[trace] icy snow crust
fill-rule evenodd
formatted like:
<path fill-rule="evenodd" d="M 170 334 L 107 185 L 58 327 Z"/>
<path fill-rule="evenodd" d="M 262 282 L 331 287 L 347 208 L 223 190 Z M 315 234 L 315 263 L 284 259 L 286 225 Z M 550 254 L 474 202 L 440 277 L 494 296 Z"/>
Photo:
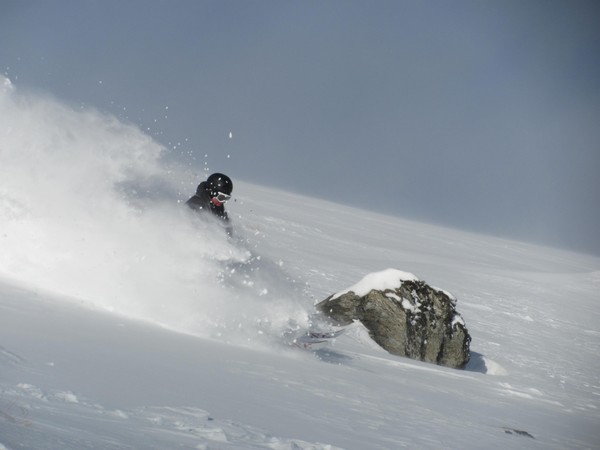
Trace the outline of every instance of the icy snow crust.
<path fill-rule="evenodd" d="M 0 78 L 0 316 L 0 449 L 171 449 L 383 449 L 410 448 L 511 449 L 582 449 L 599 447 L 597 425 L 600 421 L 600 308 L 600 259 L 420 224 L 235 181 L 235 202 L 228 204 L 238 239 L 228 242 L 219 226 L 198 220 L 174 200 L 185 201 L 202 176 L 168 161 L 162 148 L 135 127 L 93 110 L 74 110 L 52 99 L 24 93 Z M 313 304 L 346 287 L 361 293 L 372 288 L 391 288 L 415 276 L 395 269 L 405 269 L 454 294 L 472 337 L 472 359 L 467 370 L 459 371 L 392 356 L 376 346 L 360 323 L 353 324 L 329 346 L 310 352 L 286 345 L 285 334 L 309 325 Z"/>

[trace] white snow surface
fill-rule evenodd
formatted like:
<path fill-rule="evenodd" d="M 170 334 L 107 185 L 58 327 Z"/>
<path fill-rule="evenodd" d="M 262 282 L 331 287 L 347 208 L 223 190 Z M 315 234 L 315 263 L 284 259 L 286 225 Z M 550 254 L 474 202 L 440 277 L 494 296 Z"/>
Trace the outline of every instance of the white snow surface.
<path fill-rule="evenodd" d="M 19 449 L 441 449 L 577 449 L 600 448 L 600 262 L 598 258 L 417 223 L 253 185 L 234 180 L 234 199 L 228 205 L 237 238 L 228 240 L 218 225 L 201 221 L 182 206 L 202 176 L 171 161 L 160 146 L 135 127 L 90 109 L 75 109 L 50 98 L 16 89 L 0 79 L 0 220 L 0 449 Z M 453 294 L 471 336 L 472 359 L 466 370 L 455 370 L 390 355 L 376 345 L 358 321 L 327 347 L 309 351 L 288 345 L 286 335 L 308 328 L 315 303 L 350 286 L 359 290 L 396 284 L 412 274 Z"/>

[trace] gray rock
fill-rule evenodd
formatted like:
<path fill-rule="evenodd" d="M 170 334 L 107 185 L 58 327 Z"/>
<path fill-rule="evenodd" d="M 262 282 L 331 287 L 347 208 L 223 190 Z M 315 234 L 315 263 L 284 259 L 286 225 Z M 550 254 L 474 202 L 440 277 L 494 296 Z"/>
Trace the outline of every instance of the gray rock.
<path fill-rule="evenodd" d="M 455 309 L 456 299 L 448 293 L 434 288 L 417 278 L 399 281 L 399 288 L 372 289 L 365 295 L 358 295 L 352 291 L 330 296 L 315 307 L 338 325 L 347 325 L 358 319 L 369 331 L 371 338 L 384 349 L 393 354 L 453 368 L 464 368 L 470 357 L 469 347 L 471 338 L 461 317 Z"/>

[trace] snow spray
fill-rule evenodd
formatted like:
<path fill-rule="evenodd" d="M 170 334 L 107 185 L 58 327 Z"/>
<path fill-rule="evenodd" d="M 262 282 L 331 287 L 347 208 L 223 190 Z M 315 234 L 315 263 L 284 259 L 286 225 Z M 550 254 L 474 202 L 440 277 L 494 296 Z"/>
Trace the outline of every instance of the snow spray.
<path fill-rule="evenodd" d="M 95 307 L 159 324 L 172 329 L 205 337 L 226 336 L 227 340 L 247 341 L 264 334 L 265 324 L 278 330 L 290 318 L 302 319 L 306 313 L 296 303 L 265 295 L 267 288 L 258 293 L 246 287 L 254 283 L 246 279 L 245 286 L 232 286 L 222 281 L 232 277 L 231 263 L 245 265 L 250 253 L 228 239 L 219 226 L 193 216 L 183 204 L 190 192 L 180 193 L 182 180 L 195 187 L 191 169 L 165 159 L 165 148 L 134 126 L 93 108 L 75 109 L 53 98 L 16 89 L 8 79 L 0 76 L 0 223 L 0 274 L 39 289 L 44 289 Z M 286 290 L 280 279 L 278 291 Z"/>

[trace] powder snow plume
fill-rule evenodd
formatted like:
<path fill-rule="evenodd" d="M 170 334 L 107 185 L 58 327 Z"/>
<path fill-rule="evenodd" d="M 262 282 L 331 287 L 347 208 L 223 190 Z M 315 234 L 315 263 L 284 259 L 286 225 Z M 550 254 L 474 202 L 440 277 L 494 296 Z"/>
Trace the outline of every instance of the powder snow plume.
<path fill-rule="evenodd" d="M 189 169 L 165 162 L 163 147 L 132 125 L 93 109 L 76 110 L 52 98 L 16 89 L 7 78 L 0 77 L 0 237 L 0 275 L 118 313 L 153 322 L 172 329 L 207 337 L 227 336 L 228 340 L 247 341 L 267 330 L 278 333 L 290 321 L 306 321 L 305 307 L 297 301 L 270 298 L 267 292 L 293 290 L 293 286 L 270 266 L 262 269 L 271 275 L 261 292 L 243 287 L 255 285 L 250 268 L 257 260 L 246 247 L 227 239 L 219 225 L 195 217 L 182 203 L 199 180 L 193 178 Z M 246 270 L 246 278 L 237 283 L 234 277 Z M 186 192 L 180 192 L 182 183 L 186 185 Z"/>

